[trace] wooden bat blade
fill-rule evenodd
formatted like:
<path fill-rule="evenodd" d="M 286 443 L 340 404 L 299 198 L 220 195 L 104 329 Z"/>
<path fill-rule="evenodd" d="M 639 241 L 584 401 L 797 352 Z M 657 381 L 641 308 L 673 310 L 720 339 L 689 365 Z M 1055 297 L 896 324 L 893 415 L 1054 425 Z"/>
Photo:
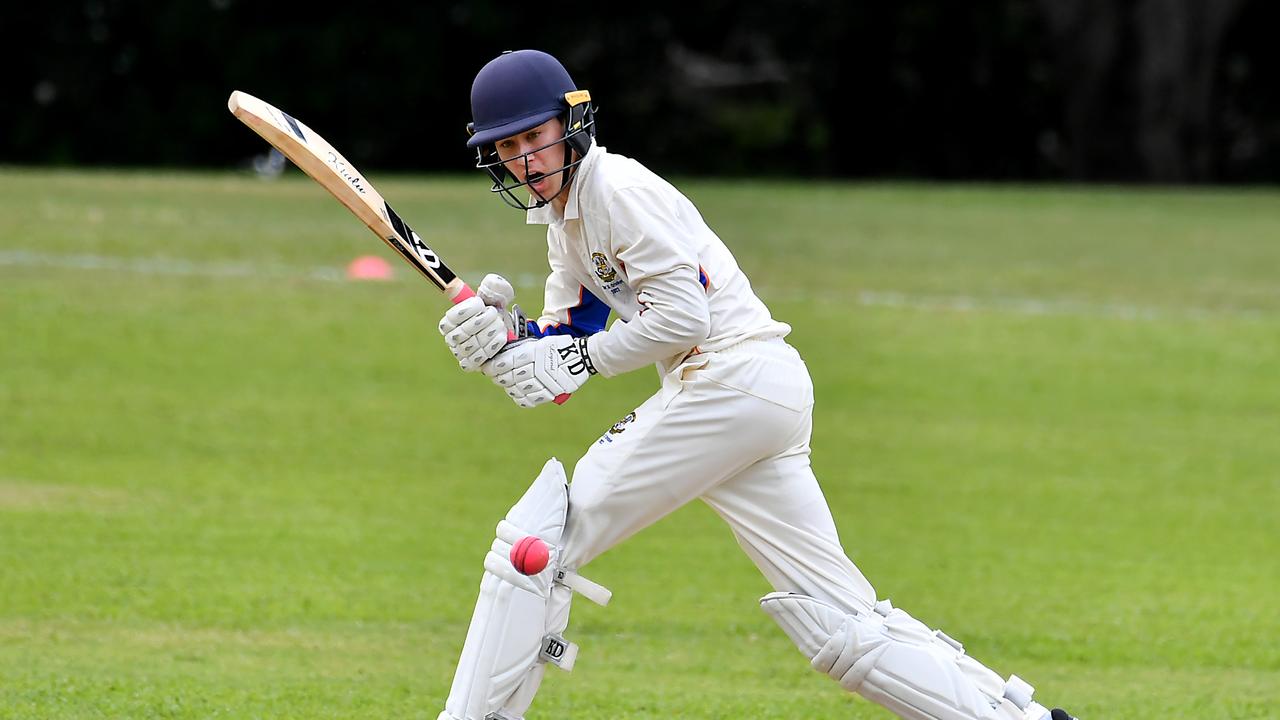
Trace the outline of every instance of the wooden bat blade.
<path fill-rule="evenodd" d="M 367 179 L 321 136 L 296 118 L 247 93 L 234 90 L 228 100 L 228 108 L 232 114 L 282 153 L 309 176 L 327 190 L 394 250 L 455 302 L 471 295 L 470 289 L 443 262 L 438 255 L 394 211 Z"/>

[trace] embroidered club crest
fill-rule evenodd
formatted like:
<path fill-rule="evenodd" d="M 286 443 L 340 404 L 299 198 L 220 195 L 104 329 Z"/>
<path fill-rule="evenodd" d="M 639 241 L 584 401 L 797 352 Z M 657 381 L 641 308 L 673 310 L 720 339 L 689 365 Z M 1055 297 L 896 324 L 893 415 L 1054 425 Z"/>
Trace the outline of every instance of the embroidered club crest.
<path fill-rule="evenodd" d="M 603 253 L 593 252 L 590 256 L 595 269 L 595 274 L 600 278 L 602 282 L 611 282 L 617 278 L 617 272 L 608 263 L 607 259 Z"/>

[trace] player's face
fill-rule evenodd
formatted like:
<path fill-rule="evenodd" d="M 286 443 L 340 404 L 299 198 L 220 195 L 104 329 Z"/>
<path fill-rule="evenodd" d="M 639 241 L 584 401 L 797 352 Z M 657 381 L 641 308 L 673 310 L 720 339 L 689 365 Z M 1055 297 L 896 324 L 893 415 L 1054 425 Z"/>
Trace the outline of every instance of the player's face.
<path fill-rule="evenodd" d="M 563 122 L 558 118 L 554 118 L 525 132 L 497 141 L 495 148 L 506 169 L 520 182 L 527 182 L 531 191 L 543 199 L 556 197 L 564 180 L 564 174 L 556 172 L 565 165 L 564 143 L 557 142 L 563 135 Z M 522 156 L 528 154 L 527 161 Z"/>

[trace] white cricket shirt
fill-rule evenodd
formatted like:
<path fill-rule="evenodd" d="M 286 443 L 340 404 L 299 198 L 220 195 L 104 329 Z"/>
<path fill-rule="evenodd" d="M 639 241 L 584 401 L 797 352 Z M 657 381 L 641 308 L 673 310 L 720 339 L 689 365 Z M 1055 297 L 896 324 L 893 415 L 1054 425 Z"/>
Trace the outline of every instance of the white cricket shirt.
<path fill-rule="evenodd" d="M 726 246 L 708 226 L 692 203 L 677 189 L 639 163 L 593 144 L 574 174 L 563 216 L 550 205 L 527 211 L 528 224 L 547 224 L 548 259 L 551 271 L 545 286 L 544 310 L 537 323 L 542 332 L 592 333 L 586 348 L 599 374 L 612 377 L 656 362 L 664 374 L 693 352 L 712 352 L 746 340 L 785 336 L 792 328 L 773 319 Z M 600 301 L 621 319 L 607 330 L 599 331 L 606 319 Z"/>

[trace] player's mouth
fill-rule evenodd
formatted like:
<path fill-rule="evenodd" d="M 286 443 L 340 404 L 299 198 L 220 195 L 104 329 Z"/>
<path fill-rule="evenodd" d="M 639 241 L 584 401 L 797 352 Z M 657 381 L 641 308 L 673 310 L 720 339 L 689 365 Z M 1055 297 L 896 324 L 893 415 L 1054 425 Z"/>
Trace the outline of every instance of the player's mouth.
<path fill-rule="evenodd" d="M 540 193 L 548 186 L 547 177 L 545 174 L 538 172 L 529 174 L 526 178 L 526 183 L 530 189 Z"/>

